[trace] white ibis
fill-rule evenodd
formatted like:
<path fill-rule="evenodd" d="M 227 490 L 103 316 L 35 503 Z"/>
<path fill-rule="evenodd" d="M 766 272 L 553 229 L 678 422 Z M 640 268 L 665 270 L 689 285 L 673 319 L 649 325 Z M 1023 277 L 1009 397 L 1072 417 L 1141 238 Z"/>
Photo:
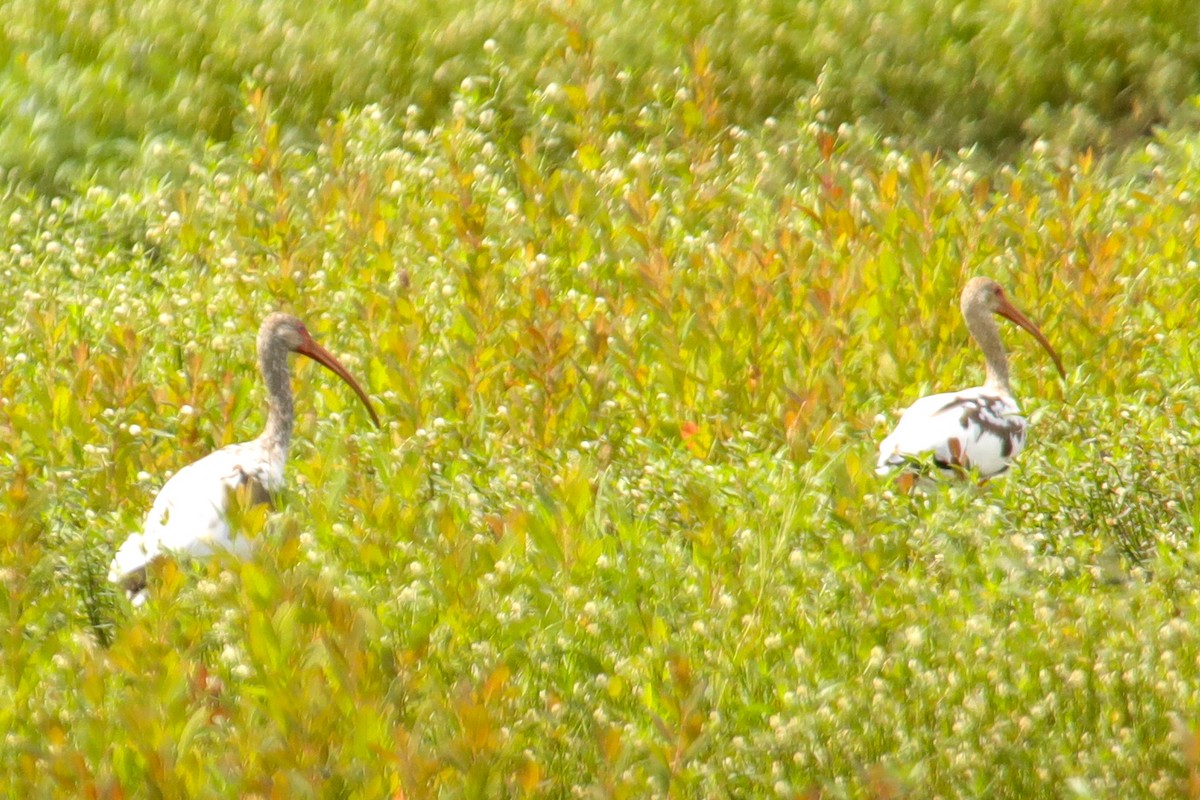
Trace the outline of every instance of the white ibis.
<path fill-rule="evenodd" d="M 203 557 L 222 549 L 242 558 L 250 556 L 251 541 L 231 528 L 228 516 L 230 496 L 242 491 L 253 504 L 267 502 L 284 486 L 284 468 L 295 419 L 287 353 L 296 352 L 313 359 L 341 377 L 358 395 L 378 428 L 380 422 L 363 389 L 331 353 L 314 341 L 303 323 L 293 316 L 275 312 L 262 321 L 257 342 L 260 369 L 268 390 L 269 402 L 266 425 L 260 437 L 247 442 L 232 444 L 180 469 L 160 490 L 147 517 L 142 532 L 131 534 L 117 551 L 110 566 L 109 580 L 122 586 L 135 606 L 146 601 L 146 569 L 151 563 L 168 555 Z"/>
<path fill-rule="evenodd" d="M 902 471 L 902 485 L 909 490 L 930 460 L 941 474 L 954 475 L 973 470 L 982 482 L 1005 472 L 1024 446 L 1027 424 L 1011 394 L 1008 363 L 994 315 L 1000 315 L 1016 323 L 1033 335 L 1051 356 L 1060 374 L 1065 376 L 1061 360 L 1037 326 L 1011 304 L 1002 288 L 992 279 L 977 277 L 967 283 L 962 293 L 960 306 L 970 334 L 983 352 L 986 363 L 986 377 L 983 385 L 958 392 L 936 394 L 920 398 L 904 412 L 895 430 L 880 443 L 877 473 L 885 475 L 898 469 Z"/>

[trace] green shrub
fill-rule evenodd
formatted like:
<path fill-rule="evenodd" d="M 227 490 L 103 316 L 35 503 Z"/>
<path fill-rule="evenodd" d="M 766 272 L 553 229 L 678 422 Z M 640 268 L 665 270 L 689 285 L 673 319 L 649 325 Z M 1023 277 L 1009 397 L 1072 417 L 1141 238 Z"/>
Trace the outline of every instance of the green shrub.
<path fill-rule="evenodd" d="M 814 101 L 834 124 L 857 121 L 923 146 L 952 150 L 973 145 L 1006 155 L 1021 143 L 1044 138 L 1077 146 L 1122 144 L 1175 117 L 1200 87 L 1200 10 L 1177 0 L 1058 5 L 947 0 L 861 4 L 762 0 L 733 6 L 716 0 L 686 4 L 655 2 L 523 3 L 427 2 L 314 5 L 146 0 L 123 4 L 19 0 L 6 5 L 0 44 L 6 57 L 0 75 L 0 163 L 12 173 L 60 189 L 99 170 L 112 177 L 146 142 L 162 136 L 194 148 L 230 140 L 250 86 L 269 90 L 283 127 L 312 142 L 317 124 L 374 103 L 392 117 L 415 105 L 425 124 L 446 121 L 462 81 L 489 75 L 495 111 L 514 142 L 538 125 L 530 96 L 554 83 L 603 114 L 624 118 L 635 133 L 638 107 L 694 89 L 698 111 L 720 106 L 720 123 L 750 128 L 773 116 L 788 126 L 804 122 Z"/>

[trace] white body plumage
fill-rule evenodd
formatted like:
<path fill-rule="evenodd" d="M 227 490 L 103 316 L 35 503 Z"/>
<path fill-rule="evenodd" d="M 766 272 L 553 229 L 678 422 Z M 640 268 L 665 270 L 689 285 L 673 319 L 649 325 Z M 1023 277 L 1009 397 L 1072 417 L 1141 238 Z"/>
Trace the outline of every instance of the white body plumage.
<path fill-rule="evenodd" d="M 264 502 L 283 488 L 285 452 L 274 455 L 258 440 L 226 446 L 183 468 L 169 479 L 159 492 L 146 518 L 142 532 L 131 534 L 117 551 L 110 566 L 109 581 L 128 584 L 131 577 L 143 574 L 149 564 L 163 556 L 207 557 L 220 550 L 241 558 L 249 558 L 253 549 L 250 540 L 230 528 L 229 505 L 238 495 L 246 495 L 252 503 Z M 144 581 L 134 580 L 128 588 L 133 605 L 141 605 L 146 598 Z"/>
<path fill-rule="evenodd" d="M 1024 447 L 1027 425 L 1014 398 L 991 387 L 976 387 L 962 391 L 929 395 L 918 400 L 903 413 L 894 431 L 881 442 L 876 472 L 882 475 L 929 460 L 945 475 L 959 474 L 969 469 L 985 480 L 1004 473 Z"/>

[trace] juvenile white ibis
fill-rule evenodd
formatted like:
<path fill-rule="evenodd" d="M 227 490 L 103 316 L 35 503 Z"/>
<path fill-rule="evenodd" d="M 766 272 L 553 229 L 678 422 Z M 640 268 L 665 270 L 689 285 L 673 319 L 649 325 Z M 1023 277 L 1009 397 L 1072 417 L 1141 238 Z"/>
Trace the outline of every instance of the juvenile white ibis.
<path fill-rule="evenodd" d="M 1033 335 L 1051 356 L 1060 374 L 1065 377 L 1061 360 L 1039 328 L 1011 304 L 1002 288 L 992 279 L 977 277 L 967 283 L 962 293 L 960 306 L 970 334 L 983 352 L 986 364 L 986 377 L 983 385 L 958 392 L 936 394 L 920 398 L 904 412 L 895 430 L 880 443 L 877 473 L 885 475 L 900 469 L 904 488 L 910 488 L 929 462 L 942 474 L 953 475 L 973 470 L 982 482 L 1005 472 L 1024 446 L 1027 424 L 1011 394 L 1008 363 L 994 315 L 1002 316 L 1016 323 Z"/>
<path fill-rule="evenodd" d="M 288 354 L 293 351 L 313 359 L 339 376 L 357 393 L 378 428 L 380 422 L 363 389 L 331 353 L 314 341 L 303 323 L 292 315 L 273 313 L 262 322 L 257 341 L 259 366 L 270 397 L 266 424 L 262 434 L 252 441 L 229 445 L 177 471 L 160 490 L 147 517 L 142 532 L 131 534 L 117 551 L 110 566 L 109 580 L 122 586 L 135 606 L 146 601 L 146 569 L 152 562 L 169 555 L 204 557 L 222 549 L 245 559 L 252 550 L 249 540 L 231 527 L 228 517 L 230 497 L 240 492 L 254 504 L 266 502 L 284 486 L 284 467 L 292 434 L 294 417 Z"/>

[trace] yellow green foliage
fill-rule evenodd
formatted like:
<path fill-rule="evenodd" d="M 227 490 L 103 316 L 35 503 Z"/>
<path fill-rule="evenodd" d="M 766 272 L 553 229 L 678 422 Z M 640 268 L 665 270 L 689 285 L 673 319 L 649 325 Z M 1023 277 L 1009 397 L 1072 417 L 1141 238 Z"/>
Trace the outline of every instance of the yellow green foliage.
<path fill-rule="evenodd" d="M 528 95 L 555 83 L 574 99 L 624 110 L 668 99 L 689 87 L 691 74 L 704 77 L 688 122 L 715 104 L 728 121 L 752 127 L 772 117 L 786 124 L 804 124 L 814 94 L 831 122 L 868 121 L 887 134 L 936 148 L 972 146 L 1007 152 L 1040 137 L 1081 146 L 1124 143 L 1173 118 L 1195 119 L 1185 104 L 1200 91 L 1200 6 L 1186 0 L 1103 0 L 1085 3 L 1049 3 L 1032 0 L 876 0 L 866 3 L 813 0 L 693 0 L 683 3 L 654 0 L 441 0 L 386 0 L 346 3 L 241 2 L 237 0 L 8 0 L 0 30 L 0 165 L 57 190 L 101 172 L 115 179 L 148 139 L 194 146 L 235 136 L 247 85 L 272 91 L 283 126 L 309 140 L 313 126 L 348 109 L 378 103 L 390 117 L 414 108 L 426 125 L 447 121 L 462 81 L 491 73 L 492 112 L 510 144 L 540 126 Z M 636 137 L 647 120 L 630 117 L 623 124 Z"/>
<path fill-rule="evenodd" d="M 81 180 L 52 198 L 13 180 L 1 198 L 0 345 L 0 794 L 16 797 L 746 797 L 1173 797 L 1197 793 L 1200 657 L 1197 634 L 1197 351 L 1198 141 L 1183 126 L 1102 156 L 1038 142 L 1001 163 L 971 151 L 935 153 L 901 145 L 805 103 L 788 120 L 750 116 L 702 47 L 669 85 L 570 63 L 555 81 L 522 85 L 523 124 L 513 125 L 504 63 L 516 44 L 500 35 L 500 50 L 451 88 L 436 119 L 383 104 L 339 112 L 307 130 L 295 123 L 302 98 L 256 88 L 235 91 L 238 110 L 202 147 L 173 137 L 134 139 L 117 178 Z M 256 435 L 265 412 L 252 349 L 259 321 L 276 308 L 294 311 L 369 389 L 385 425 L 376 431 L 345 387 L 301 359 L 294 361 L 298 416 L 287 491 L 277 509 L 238 515 L 260 546 L 253 562 L 165 563 L 151 572 L 152 601 L 135 611 L 105 579 L 108 561 L 170 473 L 219 446 Z M 910 499 L 873 475 L 874 448 L 901 408 L 925 392 L 977 384 L 983 371 L 958 313 L 958 289 L 974 273 L 998 278 L 1062 353 L 1069 375 L 1061 381 L 1034 342 L 1007 328 L 1017 394 L 1031 419 L 1030 446 L 1006 480 Z M 81 54 L 126 9 L 49 6 Z M 277 31 L 279 51 L 323 81 L 322 43 L 350 47 L 331 33 Z M 208 68 L 241 71 L 241 37 L 183 15 L 172 23 L 226 44 Z M 336 62 L 351 72 L 376 63 L 370 50 Z"/>

